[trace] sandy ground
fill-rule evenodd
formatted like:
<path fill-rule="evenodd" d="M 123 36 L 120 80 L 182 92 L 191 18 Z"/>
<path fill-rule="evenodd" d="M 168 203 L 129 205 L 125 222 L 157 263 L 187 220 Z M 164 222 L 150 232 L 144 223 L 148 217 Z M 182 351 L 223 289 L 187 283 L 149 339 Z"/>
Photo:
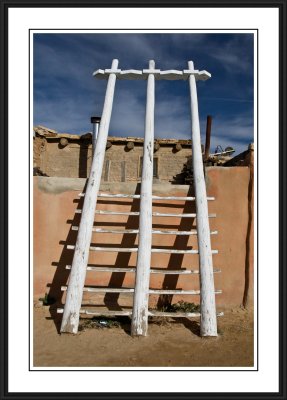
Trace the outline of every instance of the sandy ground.
<path fill-rule="evenodd" d="M 34 367 L 91 367 L 95 366 L 116 367 L 157 367 L 206 366 L 242 367 L 253 366 L 253 310 L 233 309 L 225 312 L 224 316 L 218 318 L 218 338 L 206 339 L 200 338 L 198 321 L 178 318 L 174 319 L 159 319 L 149 323 L 149 337 L 132 338 L 129 333 L 130 328 L 129 319 L 122 318 L 120 326 L 108 328 L 86 328 L 75 335 L 58 333 L 59 321 L 53 321 L 48 307 L 34 307 Z"/>

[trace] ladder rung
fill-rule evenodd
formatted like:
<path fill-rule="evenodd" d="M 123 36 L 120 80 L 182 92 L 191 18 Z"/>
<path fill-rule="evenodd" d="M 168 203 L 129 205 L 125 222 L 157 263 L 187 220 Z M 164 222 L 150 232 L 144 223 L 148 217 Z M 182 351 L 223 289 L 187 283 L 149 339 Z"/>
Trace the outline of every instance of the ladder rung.
<path fill-rule="evenodd" d="M 200 290 L 189 290 L 175 289 L 171 290 L 165 289 L 150 289 L 149 292 L 149 294 L 174 294 L 193 295 L 198 295 L 200 294 Z M 222 290 L 215 290 L 214 293 L 217 294 L 221 294 L 222 292 Z"/>
<path fill-rule="evenodd" d="M 186 269 L 181 270 L 177 270 L 161 269 L 152 269 L 151 267 L 150 272 L 150 273 L 155 274 L 163 274 L 170 275 L 168 274 L 175 275 L 182 275 L 195 274 L 199 274 L 199 270 L 184 270 Z M 213 272 L 215 273 L 219 273 L 222 271 L 219 269 L 214 269 Z"/>
<path fill-rule="evenodd" d="M 104 288 L 102 287 L 98 288 L 85 286 L 83 289 L 84 292 L 89 292 L 110 293 L 132 293 L 134 292 L 134 288 Z M 148 293 L 151 294 L 175 294 L 192 295 L 196 295 L 200 294 L 200 290 L 189 290 L 175 289 L 171 290 L 165 289 L 149 289 Z M 69 286 L 62 286 L 61 289 L 62 291 L 66 291 L 68 287 Z M 214 293 L 217 294 L 221 294 L 223 290 L 215 290 Z"/>
<path fill-rule="evenodd" d="M 183 312 L 168 312 L 152 311 L 148 311 L 148 316 L 154 317 L 158 317 L 185 318 L 200 317 L 201 313 Z M 80 314 L 99 316 L 131 316 L 132 314 L 132 310 L 120 311 L 96 311 L 84 309 L 80 309 Z M 57 313 L 63 313 L 64 309 L 62 308 L 57 308 Z M 223 316 L 225 312 L 217 312 L 217 317 Z"/>
<path fill-rule="evenodd" d="M 185 213 L 181 214 L 175 213 L 165 213 L 153 212 L 152 215 L 156 217 L 168 217 L 189 218 L 194 218 L 196 217 L 196 213 Z M 137 216 L 141 213 L 137 212 L 127 212 L 115 211 L 99 210 L 95 210 L 95 214 L 102 215 L 128 215 L 126 216 L 132 215 Z M 75 212 L 76 214 L 80 214 L 82 213 L 82 209 L 76 209 Z M 213 213 L 208 215 L 209 218 L 215 218 L 216 214 Z"/>
<path fill-rule="evenodd" d="M 149 316 L 160 317 L 165 317 L 178 318 L 178 317 L 182 318 L 186 317 L 184 318 L 200 317 L 201 315 L 198 311 L 197 313 L 193 312 L 167 312 L 153 311 L 149 311 L 148 314 Z M 218 312 L 217 314 L 218 318 L 219 316 L 223 316 L 225 314 L 222 312 Z"/>
<path fill-rule="evenodd" d="M 186 196 L 152 196 L 153 201 L 154 200 L 181 200 L 194 201 L 196 197 Z M 104 193 L 100 193 L 99 192 L 98 197 L 105 198 L 129 198 L 138 199 L 140 198 L 140 194 L 135 195 L 127 194 L 114 194 Z M 208 202 L 209 201 L 213 201 L 216 199 L 213 197 L 207 197 Z M 80 197 L 84 197 L 86 193 L 80 193 L 79 195 Z"/>
<path fill-rule="evenodd" d="M 129 272 L 133 273 L 137 270 L 136 269 L 135 267 L 126 268 L 106 267 L 102 267 L 87 265 L 87 270 L 90 271 L 105 272 L 109 272 L 113 273 L 116 272 L 125 273 L 129 273 Z M 151 274 L 173 274 L 178 275 L 199 274 L 199 270 L 192 270 L 182 269 L 176 270 L 164 269 L 157 268 L 159 269 L 151 268 L 150 271 Z M 219 269 L 214 269 L 213 273 L 219 273 L 222 271 Z M 72 266 L 70 265 L 66 265 L 66 270 L 70 270 Z"/>
<path fill-rule="evenodd" d="M 104 272 L 135 272 L 136 270 L 137 269 L 133 267 L 129 268 L 125 268 L 107 267 L 103 267 L 93 266 L 87 265 L 87 270 L 91 271 Z M 70 265 L 66 265 L 66 269 L 69 270 L 73 267 Z"/>
<path fill-rule="evenodd" d="M 152 215 L 156 217 L 172 217 L 185 218 L 196 217 L 196 213 L 185 213 L 181 214 L 175 213 L 165 213 L 153 212 Z M 216 217 L 216 214 L 213 213 L 208 215 L 209 218 L 213 218 Z"/>
<path fill-rule="evenodd" d="M 93 251 L 98 251 L 115 252 L 137 252 L 138 250 L 138 248 L 118 248 L 106 247 L 102 247 L 90 246 L 90 250 Z M 69 245 L 68 244 L 67 249 L 72 250 L 76 249 L 74 245 Z"/>
<path fill-rule="evenodd" d="M 137 252 L 139 248 L 130 248 L 104 247 L 90 246 L 90 251 L 94 251 L 115 252 Z M 153 253 L 158 253 L 179 254 L 199 254 L 199 250 L 186 250 L 166 249 L 162 249 L 154 248 L 150 250 Z M 75 245 L 67 245 L 67 249 L 71 250 L 75 250 Z M 218 254 L 218 250 L 211 250 L 212 255 L 213 254 Z"/>
<path fill-rule="evenodd" d="M 197 235 L 197 230 L 185 231 L 173 231 L 165 230 L 152 230 L 152 234 L 156 234 L 171 235 Z M 214 235 L 218 234 L 218 231 L 212 231 L 211 230 L 210 235 Z"/>
<path fill-rule="evenodd" d="M 155 253 L 161 253 L 178 254 L 199 254 L 199 250 L 185 250 L 167 249 L 162 249 L 154 248 L 150 250 L 152 251 L 150 252 Z M 211 250 L 211 253 L 214 254 L 218 254 L 218 250 Z"/>
<path fill-rule="evenodd" d="M 111 229 L 107 229 L 97 228 L 93 227 L 93 232 L 100 233 L 105 233 L 122 234 L 137 234 L 139 231 L 139 229 L 131 229 L 123 230 Z M 77 231 L 78 231 L 79 227 L 77 226 L 72 226 L 72 230 Z"/>
<path fill-rule="evenodd" d="M 134 292 L 134 288 L 105 288 L 101 287 L 99 288 L 91 287 L 87 287 L 87 286 L 83 288 L 84 293 L 85 292 L 91 292 L 110 293 L 132 293 Z M 62 286 L 61 289 L 62 291 L 66 291 L 68 286 Z"/>
<path fill-rule="evenodd" d="M 93 227 L 93 232 L 100 233 L 124 234 L 138 234 L 140 230 L 136 229 L 119 230 L 115 229 L 107 229 L 97 228 Z M 197 235 L 197 230 L 185 231 L 179 231 L 159 230 L 152 230 L 152 234 L 174 235 Z M 212 231 L 211 230 L 210 235 L 217 235 L 219 231 Z M 72 230 L 77 231 L 78 231 L 79 227 L 77 226 L 72 226 Z"/>
<path fill-rule="evenodd" d="M 99 316 L 128 316 L 132 315 L 132 310 L 120 311 L 106 311 L 104 310 L 100 311 L 96 311 L 84 309 L 80 309 L 80 314 L 92 315 Z M 57 313 L 63 313 L 64 308 L 58 308 L 57 311 Z"/>
<path fill-rule="evenodd" d="M 139 212 L 128 212 L 114 211 L 96 210 L 95 209 L 95 214 L 104 215 L 133 215 L 138 216 L 139 214 Z M 81 214 L 82 212 L 82 210 L 80 209 L 76 209 L 75 212 L 77 214 Z"/>

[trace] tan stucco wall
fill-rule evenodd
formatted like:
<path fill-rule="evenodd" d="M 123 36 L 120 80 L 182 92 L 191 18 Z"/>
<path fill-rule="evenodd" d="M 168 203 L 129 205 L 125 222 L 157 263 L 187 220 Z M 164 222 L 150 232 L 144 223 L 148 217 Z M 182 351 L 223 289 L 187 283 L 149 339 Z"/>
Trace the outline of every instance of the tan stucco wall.
<path fill-rule="evenodd" d="M 54 177 L 80 177 L 84 178 L 88 176 L 90 171 L 92 158 L 92 145 L 80 140 L 70 142 L 66 147 L 61 147 L 59 143 L 59 139 L 49 139 L 48 141 L 43 137 L 36 136 L 33 143 L 34 147 L 34 167 L 39 169 L 45 176 Z M 113 142 L 112 146 L 105 151 L 105 158 L 102 176 L 102 182 L 119 182 L 123 181 L 130 182 L 135 182 L 140 181 L 140 160 L 143 154 L 143 150 L 142 143 L 135 143 L 134 148 L 128 151 L 126 147 L 126 143 L 121 143 Z M 182 183 L 182 178 L 180 174 L 183 172 L 184 164 L 187 163 L 191 156 L 191 145 L 182 145 L 182 149 L 176 152 L 173 145 L 161 145 L 159 149 L 154 153 L 154 157 L 157 161 L 158 166 L 157 173 L 157 178 L 163 181 L 170 181 Z"/>
<path fill-rule="evenodd" d="M 71 224 L 78 224 L 81 216 L 75 213 L 75 209 L 80 206 L 78 194 L 83 190 L 86 179 L 34 177 L 34 297 L 37 298 L 47 293 L 56 298 L 57 304 L 61 304 L 62 297 L 61 286 L 66 284 L 69 274 L 65 266 L 72 263 L 73 251 L 65 249 L 67 244 L 75 244 L 77 231 L 71 231 Z M 209 167 L 206 173 L 208 195 L 217 197 L 215 201 L 209 203 L 209 212 L 218 214 L 216 218 L 210 219 L 210 228 L 219 232 L 217 236 L 212 236 L 212 249 L 219 249 L 219 254 L 214 256 L 214 268 L 220 268 L 222 272 L 215 275 L 215 287 L 223 290 L 223 294 L 217 296 L 217 303 L 220 308 L 239 306 L 242 302 L 245 280 L 246 239 L 248 218 L 248 197 L 249 167 L 233 167 L 229 168 Z M 152 275 L 150 288 L 170 288 L 195 289 L 199 288 L 198 276 Z M 198 269 L 198 255 L 191 255 L 152 254 L 152 267 L 167 267 L 173 269 L 179 266 L 194 269 Z M 94 273 L 88 272 L 86 284 L 120 287 L 120 286 L 132 286 L 134 282 L 134 273 Z M 92 252 L 89 263 L 123 267 L 136 265 L 136 253 L 100 253 Z M 190 247 L 197 248 L 196 237 L 191 236 L 153 235 L 153 246 L 167 246 L 179 249 Z M 137 244 L 136 235 L 98 234 L 93 236 L 93 243 L 118 247 L 131 247 Z M 96 217 L 97 225 L 105 227 L 115 225 L 117 229 L 137 228 L 138 217 L 115 216 L 109 217 L 105 215 Z M 188 230 L 195 226 L 195 221 L 187 218 L 162 218 L 154 218 L 155 227 L 160 229 L 164 225 L 170 229 Z M 138 200 L 111 200 L 103 199 L 98 201 L 99 208 L 103 210 L 113 210 L 136 211 L 138 207 Z M 155 184 L 153 194 L 185 196 L 190 188 L 183 185 Z M 194 212 L 194 204 L 188 201 L 183 208 L 181 202 L 173 202 L 173 207 L 160 201 L 154 204 L 154 211 L 165 212 Z M 138 184 L 126 183 L 102 184 L 101 190 L 117 193 L 135 193 Z M 173 303 L 181 299 L 199 304 L 199 296 L 173 296 Z M 97 301 L 110 302 L 118 302 L 118 295 L 111 295 L 104 296 L 96 296 Z M 151 295 L 149 305 L 154 306 L 159 299 Z M 127 296 L 120 294 L 119 303 L 126 303 Z M 92 299 L 85 294 L 84 302 Z M 254 286 L 251 281 L 251 291 Z"/>

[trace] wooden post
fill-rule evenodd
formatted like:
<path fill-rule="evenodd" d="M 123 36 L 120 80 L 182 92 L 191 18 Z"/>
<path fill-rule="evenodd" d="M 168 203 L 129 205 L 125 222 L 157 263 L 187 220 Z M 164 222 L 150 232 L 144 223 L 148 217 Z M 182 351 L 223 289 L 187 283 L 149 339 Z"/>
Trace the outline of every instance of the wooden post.
<path fill-rule="evenodd" d="M 94 153 L 96 148 L 96 143 L 98 135 L 100 121 L 101 119 L 101 117 L 91 117 L 91 122 L 93 125 L 92 145 L 92 154 L 94 157 Z"/>
<path fill-rule="evenodd" d="M 91 239 L 98 193 L 101 179 L 108 133 L 112 109 L 116 79 L 116 73 L 110 73 L 108 81 L 101 122 L 97 140 L 95 152 L 92 162 L 90 175 L 88 181 L 82 213 L 82 216 L 79 228 L 72 265 L 61 327 L 61 332 L 77 333 L 78 330 L 79 316 L 85 279 Z M 111 70 L 117 69 L 119 60 L 113 59 Z"/>
<path fill-rule="evenodd" d="M 152 230 L 152 192 L 153 170 L 153 157 L 154 135 L 154 114 L 155 92 L 155 81 L 154 74 L 150 72 L 147 79 L 147 94 L 146 107 L 145 130 L 141 187 L 140 209 L 139 228 L 139 240 L 137 261 L 135 289 L 134 296 L 131 332 L 132 336 L 146 336 L 148 328 L 148 311 L 149 289 L 150 266 L 151 258 Z M 155 64 L 153 60 L 149 60 L 149 68 L 151 71 L 155 69 Z"/>
<path fill-rule="evenodd" d="M 253 273 L 254 255 L 253 245 L 254 231 L 254 145 L 255 144 L 251 143 L 248 148 L 249 152 L 249 174 L 248 197 L 248 220 L 246 242 L 245 270 L 245 284 L 242 304 L 244 308 L 248 308 L 249 296 L 250 282 L 252 278 Z"/>
<path fill-rule="evenodd" d="M 210 144 L 211 130 L 212 116 L 208 115 L 207 117 L 206 128 L 206 135 L 205 148 L 204 161 L 207 161 L 209 157 L 210 151 Z"/>
<path fill-rule="evenodd" d="M 202 158 L 200 130 L 196 83 L 194 75 L 190 74 L 189 79 L 191 107 L 192 133 L 192 155 L 195 191 L 197 220 L 198 241 L 200 268 L 200 290 L 201 322 L 200 326 L 201 336 L 217 336 L 217 327 L 216 312 L 212 257 L 210 237 L 210 231 L 208 217 L 208 211 L 207 200 Z M 194 65 L 192 61 L 188 61 L 188 66 L 189 70 L 194 70 Z"/>

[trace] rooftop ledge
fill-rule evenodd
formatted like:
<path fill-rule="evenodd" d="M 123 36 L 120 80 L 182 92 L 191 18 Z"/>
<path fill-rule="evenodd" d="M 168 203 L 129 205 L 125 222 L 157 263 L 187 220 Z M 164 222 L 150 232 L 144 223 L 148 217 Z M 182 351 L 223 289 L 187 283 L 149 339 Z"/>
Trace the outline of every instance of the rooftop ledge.
<path fill-rule="evenodd" d="M 89 132 L 85 134 L 81 135 L 66 133 L 59 133 L 52 129 L 42 126 L 37 126 L 33 128 L 35 135 L 45 137 L 47 140 L 52 139 L 57 139 L 66 138 L 72 140 L 78 140 L 91 139 L 93 134 Z M 109 136 L 107 141 L 114 143 L 123 143 L 132 142 L 141 144 L 145 141 L 143 137 L 133 137 L 129 136 L 127 137 Z M 191 140 L 183 139 L 168 139 L 160 138 L 155 140 L 156 143 L 170 145 L 176 144 L 187 145 L 191 145 Z"/>

